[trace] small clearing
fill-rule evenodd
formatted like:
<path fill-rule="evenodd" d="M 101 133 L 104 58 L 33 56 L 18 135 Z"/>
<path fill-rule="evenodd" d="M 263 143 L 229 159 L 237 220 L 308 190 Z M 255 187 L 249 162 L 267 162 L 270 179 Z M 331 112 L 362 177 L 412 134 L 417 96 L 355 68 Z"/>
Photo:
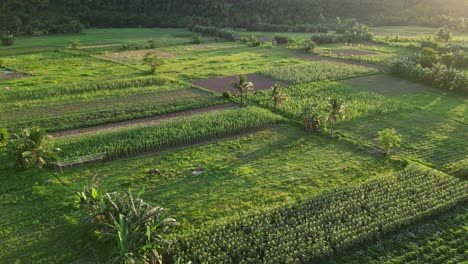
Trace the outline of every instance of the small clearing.
<path fill-rule="evenodd" d="M 150 117 L 137 119 L 114 123 L 110 123 L 102 125 L 84 128 L 75 129 L 51 133 L 54 138 L 64 138 L 77 136 L 81 136 L 84 134 L 88 134 L 100 132 L 106 132 L 118 130 L 125 128 L 139 126 L 143 126 L 152 125 L 166 121 L 172 120 L 179 117 L 183 117 L 192 116 L 201 113 L 207 112 L 211 112 L 238 107 L 236 104 L 230 103 L 220 105 L 184 111 L 161 115 Z"/>
<path fill-rule="evenodd" d="M 354 61 L 343 59 L 327 57 L 316 55 L 310 54 L 298 53 L 294 55 L 293 56 L 293 57 L 314 61 L 327 61 L 336 62 L 354 65 L 359 66 L 376 69 L 380 71 L 389 71 L 389 67 L 381 65 L 372 64 L 361 62 Z"/>
<path fill-rule="evenodd" d="M 215 92 L 222 93 L 228 91 L 236 95 L 238 92 L 236 89 L 232 88 L 232 83 L 238 81 L 238 75 L 233 75 L 235 76 L 230 76 L 217 78 L 213 78 L 201 80 L 192 81 L 192 84 L 202 87 Z M 254 84 L 256 90 L 266 90 L 271 88 L 276 82 L 275 80 L 265 77 L 254 74 L 248 74 L 246 76 L 248 80 Z M 282 86 L 288 86 L 288 83 L 281 82 Z"/>

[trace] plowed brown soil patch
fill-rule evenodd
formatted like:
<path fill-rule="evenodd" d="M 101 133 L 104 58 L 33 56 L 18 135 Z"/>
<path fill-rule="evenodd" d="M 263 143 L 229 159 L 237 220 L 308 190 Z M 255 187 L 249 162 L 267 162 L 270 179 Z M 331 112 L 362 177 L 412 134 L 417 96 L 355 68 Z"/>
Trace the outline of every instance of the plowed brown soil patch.
<path fill-rule="evenodd" d="M 233 94 L 237 94 L 238 92 L 236 89 L 232 88 L 232 83 L 238 81 L 238 76 L 237 75 L 231 76 L 216 78 L 212 78 L 203 80 L 197 80 L 192 82 L 192 84 L 196 85 L 215 92 L 222 93 L 228 91 Z M 247 75 L 248 81 L 254 83 L 255 90 L 266 90 L 271 88 L 276 82 L 275 80 L 265 77 L 253 74 Z M 281 82 L 282 86 L 288 86 L 288 83 Z"/>

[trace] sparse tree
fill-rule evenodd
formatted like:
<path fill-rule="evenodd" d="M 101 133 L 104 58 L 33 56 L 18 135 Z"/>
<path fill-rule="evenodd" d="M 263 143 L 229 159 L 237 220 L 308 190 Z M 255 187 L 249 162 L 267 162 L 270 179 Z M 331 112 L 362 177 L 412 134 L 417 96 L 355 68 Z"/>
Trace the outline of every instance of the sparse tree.
<path fill-rule="evenodd" d="M 392 149 L 396 147 L 400 147 L 401 139 L 401 135 L 397 133 L 397 131 L 393 128 L 387 128 L 387 129 L 380 131 L 378 131 L 378 136 L 377 140 L 379 144 L 379 146 L 386 152 L 384 153 L 388 155 Z"/>
<path fill-rule="evenodd" d="M 7 143 L 10 136 L 6 128 L 1 128 L 0 131 L 0 147 L 2 147 L 6 146 Z"/>
<path fill-rule="evenodd" d="M 330 126 L 330 131 L 331 135 L 334 135 L 335 130 L 334 128 L 336 123 L 339 118 L 344 118 L 343 113 L 345 112 L 346 108 L 343 99 L 329 98 L 328 101 L 328 105 L 330 110 L 328 119 Z"/>
<path fill-rule="evenodd" d="M 278 105 L 279 105 L 288 100 L 289 98 L 283 91 L 284 89 L 278 81 L 272 88 L 271 86 L 271 94 L 274 105 L 274 108 L 277 109 Z"/>
<path fill-rule="evenodd" d="M 310 105 L 304 107 L 301 115 L 304 127 L 307 132 L 326 132 L 327 130 L 327 121 L 328 117 L 321 112 L 320 110 L 314 109 L 316 107 L 308 106 Z"/>
<path fill-rule="evenodd" d="M 149 52 L 144 56 L 143 61 L 149 65 L 150 67 L 150 73 L 155 74 L 156 72 L 160 67 L 161 66 L 165 64 L 165 62 L 156 55 L 157 54 L 153 52 Z"/>
<path fill-rule="evenodd" d="M 232 82 L 232 87 L 238 91 L 239 93 L 240 98 L 241 106 L 244 106 L 245 97 L 246 97 L 248 92 L 250 92 L 254 90 L 254 85 L 253 83 L 248 81 L 247 77 L 245 75 L 241 75 L 239 76 L 238 77 L 238 81 L 233 83 Z"/>
<path fill-rule="evenodd" d="M 444 27 L 440 29 L 436 35 L 439 41 L 446 42 L 452 41 L 453 37 L 452 33 L 448 26 L 444 26 Z"/>
<path fill-rule="evenodd" d="M 33 127 L 31 128 L 23 129 L 21 133 L 17 134 L 12 134 L 12 136 L 8 143 L 8 148 L 10 153 L 14 158 L 18 167 L 21 168 L 28 168 L 32 166 L 37 166 L 41 168 L 49 162 L 57 159 L 60 149 L 56 148 L 52 148 L 50 144 L 51 136 L 47 135 L 44 130 L 43 130 L 38 127 Z"/>

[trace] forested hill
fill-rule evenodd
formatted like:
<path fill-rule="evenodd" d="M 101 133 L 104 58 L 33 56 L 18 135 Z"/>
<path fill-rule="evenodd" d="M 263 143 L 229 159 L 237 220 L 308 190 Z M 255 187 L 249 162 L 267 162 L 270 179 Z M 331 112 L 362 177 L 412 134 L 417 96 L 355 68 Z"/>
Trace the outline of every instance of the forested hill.
<path fill-rule="evenodd" d="M 80 24 L 89 27 L 130 27 L 139 26 L 182 27 L 192 22 L 222 26 L 243 27 L 247 25 L 263 23 L 278 24 L 295 24 L 318 23 L 328 20 L 333 20 L 337 17 L 346 18 L 355 17 L 363 22 L 375 25 L 416 25 L 439 26 L 447 22 L 446 15 L 455 18 L 468 14 L 468 1 L 462 0 L 307 0 L 129 0 L 2 0 L 0 6 L 0 29 L 25 34 L 56 33 L 66 33 L 80 30 Z"/>

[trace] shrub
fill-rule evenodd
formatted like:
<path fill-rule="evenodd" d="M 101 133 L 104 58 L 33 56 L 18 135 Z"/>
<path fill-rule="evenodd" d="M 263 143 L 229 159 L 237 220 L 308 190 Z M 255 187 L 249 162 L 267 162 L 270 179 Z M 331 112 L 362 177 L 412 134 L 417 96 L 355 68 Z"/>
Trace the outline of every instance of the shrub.
<path fill-rule="evenodd" d="M 431 48 L 427 47 L 425 48 L 424 48 L 420 51 L 419 56 L 416 57 L 415 60 L 424 67 L 429 67 L 438 62 L 439 60 L 439 58 L 437 52 Z"/>
<path fill-rule="evenodd" d="M 10 154 L 15 160 L 18 167 L 24 169 L 34 166 L 41 168 L 48 163 L 57 159 L 60 149 L 51 147 L 50 140 L 51 142 L 51 137 L 45 133 L 46 132 L 38 127 L 33 127 L 31 128 L 24 129 L 18 134 L 12 134 L 11 138 L 8 142 L 8 150 Z"/>
<path fill-rule="evenodd" d="M 446 27 L 441 28 L 436 35 L 439 41 L 446 42 L 448 42 L 452 40 L 453 38 L 453 36 L 448 26 L 444 26 Z"/>
<path fill-rule="evenodd" d="M 229 99 L 233 96 L 232 95 L 230 91 L 224 91 L 222 94 L 223 97 L 227 99 Z"/>
<path fill-rule="evenodd" d="M 273 41 L 274 44 L 278 46 L 286 46 L 290 44 L 294 41 L 293 39 L 284 34 L 275 34 Z"/>
<path fill-rule="evenodd" d="M 151 52 L 146 54 L 143 60 L 146 63 L 150 66 L 150 73 L 155 74 L 159 67 L 165 64 L 166 63 L 155 54 L 156 53 Z"/>
<path fill-rule="evenodd" d="M 192 36 L 192 40 L 191 43 L 194 44 L 201 44 L 202 42 L 202 38 L 201 36 L 197 34 L 193 34 Z"/>
<path fill-rule="evenodd" d="M 195 32 L 205 35 L 208 35 L 225 39 L 231 41 L 235 41 L 239 39 L 238 35 L 235 31 L 227 29 L 218 28 L 213 26 L 205 26 L 195 25 L 197 26 L 193 26 L 192 31 Z"/>
<path fill-rule="evenodd" d="M 9 32 L 6 32 L 8 33 L 2 35 L 1 37 L 1 41 L 3 46 L 12 46 L 14 44 L 15 38 L 13 34 Z"/>
<path fill-rule="evenodd" d="M 401 135 L 397 133 L 395 129 L 391 127 L 391 129 L 387 128 L 387 129 L 380 131 L 378 131 L 378 136 L 377 140 L 379 144 L 379 145 L 385 152 L 388 155 L 392 149 L 396 147 L 400 147 L 401 139 Z"/>
<path fill-rule="evenodd" d="M 309 53 L 313 51 L 315 49 L 316 45 L 314 41 L 308 41 L 304 43 L 301 49 L 301 51 L 306 52 L 304 53 Z"/>
<path fill-rule="evenodd" d="M 81 222 L 90 225 L 96 230 L 95 234 L 100 238 L 104 240 L 111 241 L 115 249 L 114 258 L 109 262 L 116 263 L 162 263 L 162 253 L 166 253 L 172 242 L 162 237 L 165 232 L 177 224 L 176 220 L 166 216 L 166 210 L 161 207 L 154 207 L 143 201 L 141 197 L 134 197 L 130 191 L 123 194 L 116 192 L 103 194 L 94 183 L 91 187 L 85 187 L 83 191 L 76 193 L 79 199 L 82 212 Z"/>
<path fill-rule="evenodd" d="M 79 39 L 75 39 L 70 42 L 70 46 L 71 48 L 77 50 L 80 45 L 80 41 Z"/>
<path fill-rule="evenodd" d="M 146 48 L 152 49 L 156 48 L 156 44 L 154 40 L 152 39 L 151 39 L 147 41 L 147 45 Z"/>
<path fill-rule="evenodd" d="M 6 146 L 7 143 L 10 136 L 6 128 L 1 128 L 0 131 L 0 147 L 2 147 Z"/>

